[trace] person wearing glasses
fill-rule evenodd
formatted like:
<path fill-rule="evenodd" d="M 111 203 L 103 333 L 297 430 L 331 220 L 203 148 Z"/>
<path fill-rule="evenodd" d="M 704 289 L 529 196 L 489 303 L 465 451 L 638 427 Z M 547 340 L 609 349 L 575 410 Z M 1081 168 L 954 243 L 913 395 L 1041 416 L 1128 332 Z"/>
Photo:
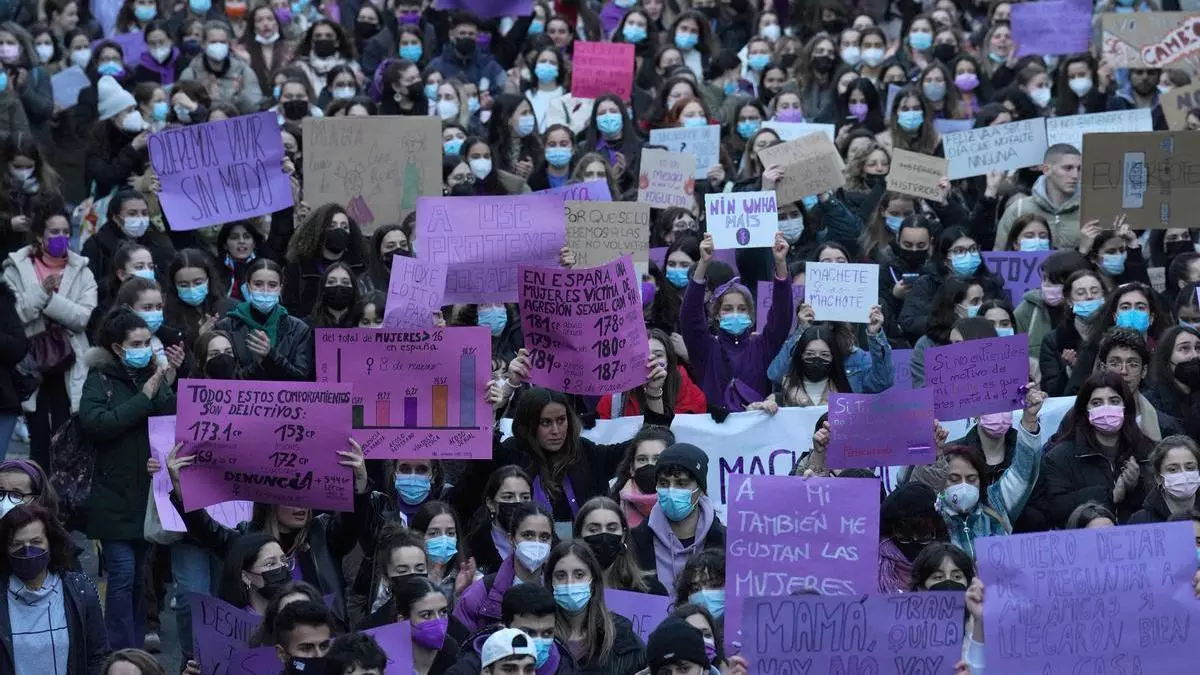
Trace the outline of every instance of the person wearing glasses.
<path fill-rule="evenodd" d="M 217 597 L 232 605 L 262 616 L 266 613 L 269 603 L 285 585 L 292 581 L 295 565 L 295 559 L 286 555 L 282 546 L 276 538 L 268 534 L 257 532 L 243 535 L 234 540 L 225 559 Z"/>
<path fill-rule="evenodd" d="M 18 505 L 36 505 L 48 509 L 57 519 L 58 515 L 58 501 L 57 494 L 42 467 L 35 462 L 24 459 L 10 459 L 0 463 L 0 519 Z"/>
<path fill-rule="evenodd" d="M 970 279 L 979 283 L 984 292 L 984 299 L 1004 297 L 1004 281 L 983 264 L 978 244 L 962 227 L 954 226 L 948 228 L 938 235 L 934 249 L 921 277 L 915 281 L 905 301 L 898 320 L 904 336 L 913 344 L 927 332 L 927 325 L 932 312 L 934 296 L 948 278 Z"/>
<path fill-rule="evenodd" d="M 1169 436 L 1184 433 L 1183 428 L 1179 420 L 1157 409 L 1141 390 L 1150 368 L 1150 351 L 1144 336 L 1134 329 L 1115 327 L 1105 333 L 1099 343 L 1097 368 L 1118 374 L 1126 383 L 1137 399 L 1138 425 L 1146 437 L 1156 443 Z"/>

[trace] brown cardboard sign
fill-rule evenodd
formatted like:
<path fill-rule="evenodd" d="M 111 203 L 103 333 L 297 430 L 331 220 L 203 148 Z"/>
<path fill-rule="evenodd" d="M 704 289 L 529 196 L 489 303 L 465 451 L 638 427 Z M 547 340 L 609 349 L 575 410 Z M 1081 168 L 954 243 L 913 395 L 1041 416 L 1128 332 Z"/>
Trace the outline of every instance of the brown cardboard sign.
<path fill-rule="evenodd" d="M 1106 13 L 1101 15 L 1102 37 L 1102 56 L 1106 58 L 1117 68 L 1175 68 L 1196 72 L 1200 62 L 1200 16 L 1187 12 L 1156 12 Z"/>
<path fill-rule="evenodd" d="M 1171 130 L 1185 130 L 1187 114 L 1191 110 L 1200 108 L 1200 81 L 1187 86 L 1172 88 L 1168 93 L 1160 95 L 1159 99 L 1163 113 Z"/>
<path fill-rule="evenodd" d="M 1190 227 L 1200 203 L 1200 134 L 1188 132 L 1140 132 L 1116 134 L 1089 134 L 1084 137 L 1082 184 L 1081 224 L 1096 219 L 1105 227 L 1122 213 L 1126 215 L 1130 226 L 1135 229 L 1149 228 Z"/>
<path fill-rule="evenodd" d="M 777 197 L 781 203 L 790 203 L 798 201 L 805 197 L 841 187 L 845 184 L 844 164 L 835 146 L 825 133 L 817 132 L 759 151 L 759 161 L 765 168 L 776 164 L 783 169 L 783 176 L 775 186 Z"/>
<path fill-rule="evenodd" d="M 938 184 L 943 178 L 947 177 L 948 165 L 947 159 L 893 148 L 890 167 L 886 182 L 889 190 L 941 203 L 945 201 L 945 192 Z"/>
<path fill-rule="evenodd" d="M 640 262 L 643 269 L 648 263 L 648 249 L 650 226 L 650 204 L 635 202 L 611 202 L 567 201 L 565 205 L 566 231 L 567 244 L 575 255 L 577 267 L 596 267 L 630 254 L 636 268 Z"/>

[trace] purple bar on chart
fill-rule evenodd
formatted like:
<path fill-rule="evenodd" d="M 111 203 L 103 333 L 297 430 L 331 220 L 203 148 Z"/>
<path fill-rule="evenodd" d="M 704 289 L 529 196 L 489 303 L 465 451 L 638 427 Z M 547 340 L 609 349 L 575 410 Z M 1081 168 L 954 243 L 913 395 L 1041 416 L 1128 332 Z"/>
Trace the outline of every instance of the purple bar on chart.
<path fill-rule="evenodd" d="M 460 413 L 460 427 L 467 428 L 475 426 L 475 398 L 477 394 L 474 383 L 476 364 L 476 354 L 463 353 L 460 359 L 459 409 Z"/>
<path fill-rule="evenodd" d="M 375 426 L 380 427 L 390 427 L 390 401 L 381 399 L 376 401 L 376 421 Z"/>
<path fill-rule="evenodd" d="M 418 398 L 409 396 L 404 398 L 404 428 L 414 428 L 418 426 Z"/>

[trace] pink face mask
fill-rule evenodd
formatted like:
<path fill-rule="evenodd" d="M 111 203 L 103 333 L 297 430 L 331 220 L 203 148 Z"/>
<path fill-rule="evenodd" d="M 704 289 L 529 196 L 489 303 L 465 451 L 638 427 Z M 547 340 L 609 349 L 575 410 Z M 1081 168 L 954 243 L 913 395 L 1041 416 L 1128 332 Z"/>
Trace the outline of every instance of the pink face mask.
<path fill-rule="evenodd" d="M 981 415 L 979 419 L 979 426 L 986 434 L 994 438 L 1004 436 L 1012 427 L 1012 412 L 1010 412 Z"/>
<path fill-rule="evenodd" d="M 1120 430 L 1124 422 L 1124 407 L 1116 405 L 1102 405 L 1088 411 L 1089 420 L 1094 428 L 1103 433 L 1111 434 Z"/>
<path fill-rule="evenodd" d="M 1058 306 L 1062 304 L 1063 300 L 1063 285 L 1045 284 L 1044 282 L 1041 287 L 1041 291 L 1044 302 L 1050 306 Z"/>

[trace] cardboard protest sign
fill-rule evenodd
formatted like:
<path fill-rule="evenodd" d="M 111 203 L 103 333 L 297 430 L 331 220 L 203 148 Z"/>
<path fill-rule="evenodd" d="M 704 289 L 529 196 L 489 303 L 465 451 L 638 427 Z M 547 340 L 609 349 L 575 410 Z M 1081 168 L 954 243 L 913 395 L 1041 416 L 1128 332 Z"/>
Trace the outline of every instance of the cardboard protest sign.
<path fill-rule="evenodd" d="M 1124 213 L 1133 227 L 1154 229 L 1180 226 L 1181 219 L 1187 220 L 1200 203 L 1200 175 L 1193 171 L 1192 159 L 1200 154 L 1200 134 L 1185 132 L 1151 132 L 1085 136 L 1082 173 L 1081 223 L 1096 219 L 1110 224 L 1115 216 Z"/>
<path fill-rule="evenodd" d="M 419 196 L 440 196 L 442 192 L 441 168 L 443 152 L 440 120 L 435 117 L 409 116 L 307 118 L 303 124 L 305 200 L 315 205 L 333 202 L 346 206 L 364 232 L 369 235 L 380 225 L 400 222 L 414 210 Z"/>
<path fill-rule="evenodd" d="M 876 479 L 733 475 L 729 477 L 729 514 L 726 539 L 726 589 L 725 643 L 742 642 L 754 633 L 742 633 L 742 603 L 748 598 L 787 596 L 812 589 L 824 596 L 865 594 L 878 589 L 879 483 Z"/>
<path fill-rule="evenodd" d="M 1053 251 L 984 251 L 982 257 L 984 262 L 992 272 L 1002 278 L 1012 306 L 1017 307 L 1021 303 L 1026 292 L 1030 290 L 1040 290 L 1042 278 L 1042 265 Z"/>
<path fill-rule="evenodd" d="M 188 597 L 192 620 L 192 633 L 195 658 L 200 661 L 202 675 L 224 673 L 231 656 L 235 651 L 245 649 L 251 637 L 262 621 L 262 617 L 232 605 L 207 594 L 189 593 Z M 276 659 L 276 671 L 282 667 Z"/>
<path fill-rule="evenodd" d="M 705 179 L 710 168 L 720 163 L 720 125 L 708 125 L 694 128 L 687 127 L 656 129 L 650 131 L 650 145 L 662 145 L 669 151 L 693 155 L 695 159 L 695 168 L 694 179 Z"/>
<path fill-rule="evenodd" d="M 166 129 L 151 135 L 148 140 L 149 160 L 162 185 L 157 197 L 173 231 L 184 231 L 267 214 L 293 206 L 290 178 L 282 172 L 284 151 L 274 113 L 265 112 L 219 121 Z"/>
<path fill-rule="evenodd" d="M 485 327 L 469 326 L 396 333 L 385 329 L 318 329 L 316 339 L 317 380 L 325 386 L 353 387 L 354 394 L 351 403 L 351 426 L 368 459 L 485 459 L 491 457 L 491 410 L 484 400 L 486 385 L 491 376 L 491 335 Z"/>
<path fill-rule="evenodd" d="M 631 96 L 634 71 L 634 45 L 629 43 L 576 41 L 573 48 L 574 64 L 571 75 L 571 83 L 572 95 L 578 98 L 594 99 L 605 94 L 616 94 L 624 101 L 629 101 Z"/>
<path fill-rule="evenodd" d="M 877 394 L 830 394 L 828 403 L 830 432 L 827 460 L 827 466 L 831 468 L 868 468 L 887 465 L 915 465 L 932 463 L 936 458 L 936 446 L 934 436 L 934 420 L 933 389 L 926 388 L 915 390 L 894 389 Z"/>
<path fill-rule="evenodd" d="M 180 454 L 195 455 L 195 463 L 181 474 L 184 507 L 188 511 L 218 503 L 240 499 L 272 504 L 340 511 L 353 511 L 354 479 L 352 469 L 339 465 L 340 458 L 332 449 L 349 447 L 351 390 L 350 386 L 300 382 L 185 380 L 179 382 L 176 440 L 185 442 Z"/>
<path fill-rule="evenodd" d="M 531 15 L 532 0 L 435 0 L 434 9 L 450 12 L 459 10 L 468 12 L 482 19 L 504 17 L 519 17 Z"/>
<path fill-rule="evenodd" d="M 756 308 L 756 332 L 762 332 L 766 322 L 768 314 L 772 306 L 773 295 L 772 291 L 773 281 L 758 281 L 757 285 Z M 792 324 L 794 328 L 796 319 L 795 315 L 799 305 L 804 302 L 805 285 L 795 283 L 792 287 Z"/>
<path fill-rule="evenodd" d="M 943 158 L 911 152 L 896 148 L 892 152 L 890 170 L 886 177 L 887 186 L 889 190 L 941 203 L 945 201 L 945 192 L 938 183 L 947 176 L 947 160 Z"/>
<path fill-rule="evenodd" d="M 1101 55 L 1118 68 L 1146 69 L 1176 68 L 1196 72 L 1198 63 L 1197 54 L 1200 44 L 1197 22 L 1200 18 L 1190 12 L 1155 12 L 1101 13 L 1102 40 Z"/>
<path fill-rule="evenodd" d="M 986 600 L 983 604 L 987 672 L 1003 675 L 1086 672 L 1184 673 L 1190 670 L 1200 644 L 1200 634 L 1188 629 L 1197 616 L 1191 578 L 1196 572 L 1195 538 L 1191 521 L 977 538 L 975 544 L 978 575 L 986 586 Z"/>
<path fill-rule="evenodd" d="M 559 254 L 565 243 L 565 220 L 562 200 L 559 196 L 540 194 L 525 194 L 512 196 L 486 197 L 423 197 L 418 200 L 416 248 L 419 258 L 449 264 L 444 300 L 446 304 L 516 302 L 518 284 L 517 265 L 524 264 L 550 266 L 558 264 Z"/>
<path fill-rule="evenodd" d="M 1017 334 L 1012 336 L 973 340 L 925 350 L 925 386 L 933 389 L 935 415 L 938 420 L 955 420 L 984 414 L 1008 411 L 1022 407 L 1024 402 L 1023 389 L 1029 384 L 1028 335 Z"/>
<path fill-rule="evenodd" d="M 1069 144 L 1082 152 L 1084 134 L 1102 133 L 1148 132 L 1153 130 L 1151 108 L 1138 108 L 1138 109 L 1046 118 L 1047 147 L 1062 143 Z"/>
<path fill-rule="evenodd" d="M 92 84 L 84 70 L 78 66 L 71 66 L 51 76 L 51 84 L 55 105 L 64 110 L 77 104 L 79 93 Z"/>
<path fill-rule="evenodd" d="M 611 189 L 607 181 L 601 180 L 596 180 L 579 183 L 571 183 L 558 188 L 551 188 L 539 191 L 533 194 L 561 196 L 566 201 L 592 201 L 607 202 L 612 201 Z"/>
<path fill-rule="evenodd" d="M 641 308 L 640 284 L 628 255 L 601 266 L 587 269 L 537 268 L 521 266 L 520 302 L 522 330 L 532 366 L 529 376 L 531 383 L 559 391 L 584 395 L 600 395 L 628 391 L 645 383 L 647 373 L 648 339 Z"/>
<path fill-rule="evenodd" d="M 434 312 L 440 310 L 443 304 L 448 269 L 445 263 L 397 255 L 393 255 L 386 304 L 387 309 L 382 325 L 384 329 L 415 330 L 427 329 L 434 327 Z"/>
<path fill-rule="evenodd" d="M 871 307 L 878 304 L 879 287 L 878 282 L 879 266 L 874 263 L 810 263 L 805 266 L 805 302 L 813 308 L 816 321 L 844 321 L 856 323 L 868 323 Z"/>
<path fill-rule="evenodd" d="M 1200 82 L 1194 82 L 1193 84 L 1181 87 L 1174 87 L 1168 93 L 1159 95 L 1159 103 L 1168 124 L 1168 128 L 1175 131 L 1186 130 L 1186 121 L 1187 115 L 1191 110 L 1200 109 Z"/>
<path fill-rule="evenodd" d="M 577 267 L 594 267 L 617 259 L 625 255 L 631 255 L 635 266 L 644 271 L 648 266 L 648 243 L 650 227 L 650 207 L 646 204 L 635 202 L 597 202 L 575 201 L 565 203 L 566 232 L 567 244 L 575 255 Z"/>
<path fill-rule="evenodd" d="M 784 174 L 775 187 L 778 200 L 785 203 L 796 202 L 807 196 L 842 187 L 845 183 L 844 164 L 835 146 L 824 133 L 814 133 L 800 138 L 764 149 L 759 152 L 759 158 L 764 167 L 777 165 L 783 168 Z"/>
<path fill-rule="evenodd" d="M 994 170 L 1003 171 L 1019 169 L 1043 163 L 1047 147 L 1045 121 L 1040 118 L 1025 120 L 953 133 L 943 136 L 943 145 L 949 168 L 949 177 L 953 180 L 983 175 Z"/>
<path fill-rule="evenodd" d="M 712 235 L 714 248 L 725 249 L 773 247 L 778 225 L 778 216 L 775 191 L 760 191 L 756 192 L 715 193 L 706 194 L 706 230 Z"/>
<path fill-rule="evenodd" d="M 156 473 L 152 479 L 152 492 L 163 529 L 169 532 L 186 532 L 186 525 L 170 499 L 172 486 L 167 467 L 167 458 L 175 443 L 176 415 L 149 417 L 148 422 L 148 429 L 151 452 L 161 465 L 160 471 Z M 253 502 L 243 500 L 226 502 L 209 506 L 205 508 L 209 516 L 226 527 L 235 528 L 241 523 L 251 520 Z"/>
<path fill-rule="evenodd" d="M 629 619 L 633 625 L 633 631 L 645 642 L 649 635 L 667 615 L 672 602 L 670 597 L 605 588 L 604 593 L 604 600 L 609 611 Z"/>
<path fill-rule="evenodd" d="M 651 149 L 647 149 L 642 152 L 640 166 L 638 201 L 646 203 L 655 208 L 667 208 L 675 206 L 691 209 L 695 206 L 694 187 L 696 168 L 696 157 L 691 154 Z"/>
<path fill-rule="evenodd" d="M 1038 2 L 1022 3 L 1012 6 L 1011 19 L 1012 41 L 1018 47 L 1017 56 L 1069 54 L 1089 51 L 1092 34 L 1092 5 L 1074 0 L 1042 0 Z"/>
<path fill-rule="evenodd" d="M 936 118 L 933 121 L 935 130 L 942 136 L 952 133 L 969 130 L 974 127 L 974 119 L 958 119 Z"/>
<path fill-rule="evenodd" d="M 965 597 L 962 592 L 922 592 L 909 594 L 845 597 L 797 596 L 748 599 L 745 604 L 744 631 L 748 637 L 742 649 L 751 673 L 805 675 L 876 675 L 881 673 L 947 675 L 953 672 L 962 650 Z M 987 672 L 991 675 L 996 667 L 989 656 Z M 1032 675 L 1034 671 L 1028 670 L 1021 675 Z"/>
<path fill-rule="evenodd" d="M 827 135 L 832 143 L 836 137 L 835 131 L 837 127 L 833 124 L 810 123 L 804 122 L 794 122 L 764 121 L 761 127 L 774 130 L 782 141 L 789 141 L 815 133 L 823 133 Z"/>

